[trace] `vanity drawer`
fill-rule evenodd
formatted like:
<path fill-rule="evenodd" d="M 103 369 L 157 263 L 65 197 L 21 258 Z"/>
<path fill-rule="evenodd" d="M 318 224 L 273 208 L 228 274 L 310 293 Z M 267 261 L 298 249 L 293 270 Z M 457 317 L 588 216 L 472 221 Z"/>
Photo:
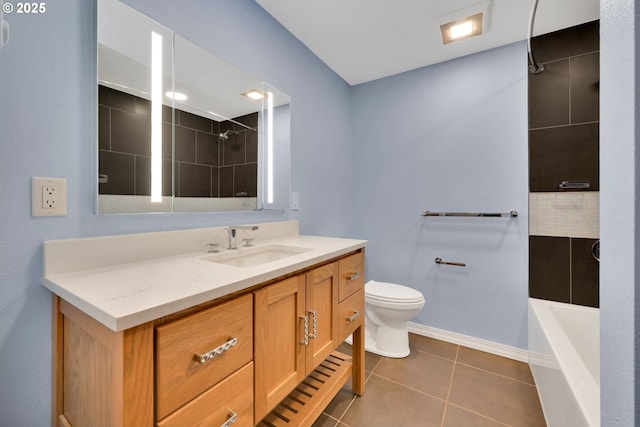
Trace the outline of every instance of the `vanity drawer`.
<path fill-rule="evenodd" d="M 222 426 L 226 422 L 234 426 L 253 426 L 253 361 L 242 368 L 164 419 L 157 423 L 157 427 L 199 427 Z M 232 422 L 230 418 L 236 416 L 236 421 Z"/>
<path fill-rule="evenodd" d="M 156 384 L 157 420 L 162 418 L 252 360 L 253 354 L 253 302 L 252 295 L 248 294 L 235 299 L 156 328 Z M 212 350 L 217 350 L 217 354 L 213 355 Z M 207 353 L 213 357 L 207 358 Z"/>
<path fill-rule="evenodd" d="M 338 341 L 341 342 L 355 330 L 359 326 L 363 325 L 364 319 L 364 290 L 360 289 L 345 300 L 338 304 L 338 335 L 339 333 Z"/>
<path fill-rule="evenodd" d="M 364 280 L 364 252 L 360 252 L 339 260 L 339 301 L 342 301 L 358 290 L 363 288 Z"/>

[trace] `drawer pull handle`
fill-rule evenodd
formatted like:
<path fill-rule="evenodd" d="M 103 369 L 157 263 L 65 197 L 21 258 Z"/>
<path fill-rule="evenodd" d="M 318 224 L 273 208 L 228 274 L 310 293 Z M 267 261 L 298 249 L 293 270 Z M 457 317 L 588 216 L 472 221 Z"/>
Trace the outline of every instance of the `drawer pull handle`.
<path fill-rule="evenodd" d="M 199 355 L 195 353 L 193 358 L 197 363 L 203 364 L 221 354 L 222 354 L 238 343 L 238 339 L 236 338 L 229 337 L 228 341 L 225 343 L 204 354 Z"/>
<path fill-rule="evenodd" d="M 359 278 L 360 278 L 361 275 L 360 272 L 356 272 L 352 274 L 353 275 L 347 277 L 347 281 L 353 281 Z"/>
<path fill-rule="evenodd" d="M 228 419 L 219 427 L 229 427 L 235 423 L 238 419 L 238 415 L 234 412 L 230 410 L 229 409 Z"/>
<path fill-rule="evenodd" d="M 318 334 L 318 315 L 317 311 L 313 310 L 309 310 L 309 312 L 313 321 L 313 332 L 308 336 L 311 338 L 317 338 Z"/>
<path fill-rule="evenodd" d="M 361 315 L 359 311 L 355 311 L 354 314 L 346 318 L 349 322 L 353 322 L 361 316 L 359 315 Z"/>
<path fill-rule="evenodd" d="M 304 339 L 300 340 L 300 344 L 307 346 L 309 345 L 309 317 L 305 315 L 301 315 L 300 318 L 304 320 Z"/>

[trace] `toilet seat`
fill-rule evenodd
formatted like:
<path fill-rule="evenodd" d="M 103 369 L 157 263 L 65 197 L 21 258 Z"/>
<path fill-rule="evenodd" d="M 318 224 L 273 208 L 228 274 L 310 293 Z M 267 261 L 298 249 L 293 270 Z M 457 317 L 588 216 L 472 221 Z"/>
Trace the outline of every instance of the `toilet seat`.
<path fill-rule="evenodd" d="M 399 304 L 423 303 L 425 301 L 422 293 L 412 288 L 402 285 L 384 282 L 378 282 L 371 280 L 365 284 L 365 300 Z"/>

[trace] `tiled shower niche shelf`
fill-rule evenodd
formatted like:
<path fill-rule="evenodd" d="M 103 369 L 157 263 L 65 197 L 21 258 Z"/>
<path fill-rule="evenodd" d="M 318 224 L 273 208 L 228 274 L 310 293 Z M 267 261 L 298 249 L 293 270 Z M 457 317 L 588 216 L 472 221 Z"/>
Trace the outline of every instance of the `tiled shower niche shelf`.
<path fill-rule="evenodd" d="M 298 387 L 294 390 L 259 423 L 256 427 L 310 427 L 340 389 L 347 381 L 351 374 L 352 368 L 352 357 L 339 352 L 335 351 L 300 383 Z"/>

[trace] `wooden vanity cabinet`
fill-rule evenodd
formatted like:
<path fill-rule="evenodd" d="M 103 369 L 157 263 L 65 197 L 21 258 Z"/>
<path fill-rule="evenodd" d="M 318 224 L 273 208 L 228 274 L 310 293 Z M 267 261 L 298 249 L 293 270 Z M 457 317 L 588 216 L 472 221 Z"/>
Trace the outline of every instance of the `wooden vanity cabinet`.
<path fill-rule="evenodd" d="M 364 271 L 363 249 L 353 254 L 268 284 L 255 286 L 245 292 L 178 313 L 119 332 L 114 332 L 59 297 L 54 298 L 54 331 L 55 377 L 53 427 L 157 427 L 226 425 L 241 426 L 310 426 L 350 377 L 354 394 L 364 393 L 364 331 L 362 317 L 354 315 L 364 303 L 361 283 L 357 282 Z M 339 344 L 353 332 L 353 354 L 348 356 L 335 351 Z M 295 412 L 288 425 L 274 408 Z"/>
<path fill-rule="evenodd" d="M 256 337 L 254 353 L 256 376 L 255 393 L 255 420 L 261 420 L 301 382 L 317 366 L 337 347 L 337 313 L 338 291 L 337 270 L 338 264 L 334 262 L 268 286 L 255 292 L 255 333 Z"/>

